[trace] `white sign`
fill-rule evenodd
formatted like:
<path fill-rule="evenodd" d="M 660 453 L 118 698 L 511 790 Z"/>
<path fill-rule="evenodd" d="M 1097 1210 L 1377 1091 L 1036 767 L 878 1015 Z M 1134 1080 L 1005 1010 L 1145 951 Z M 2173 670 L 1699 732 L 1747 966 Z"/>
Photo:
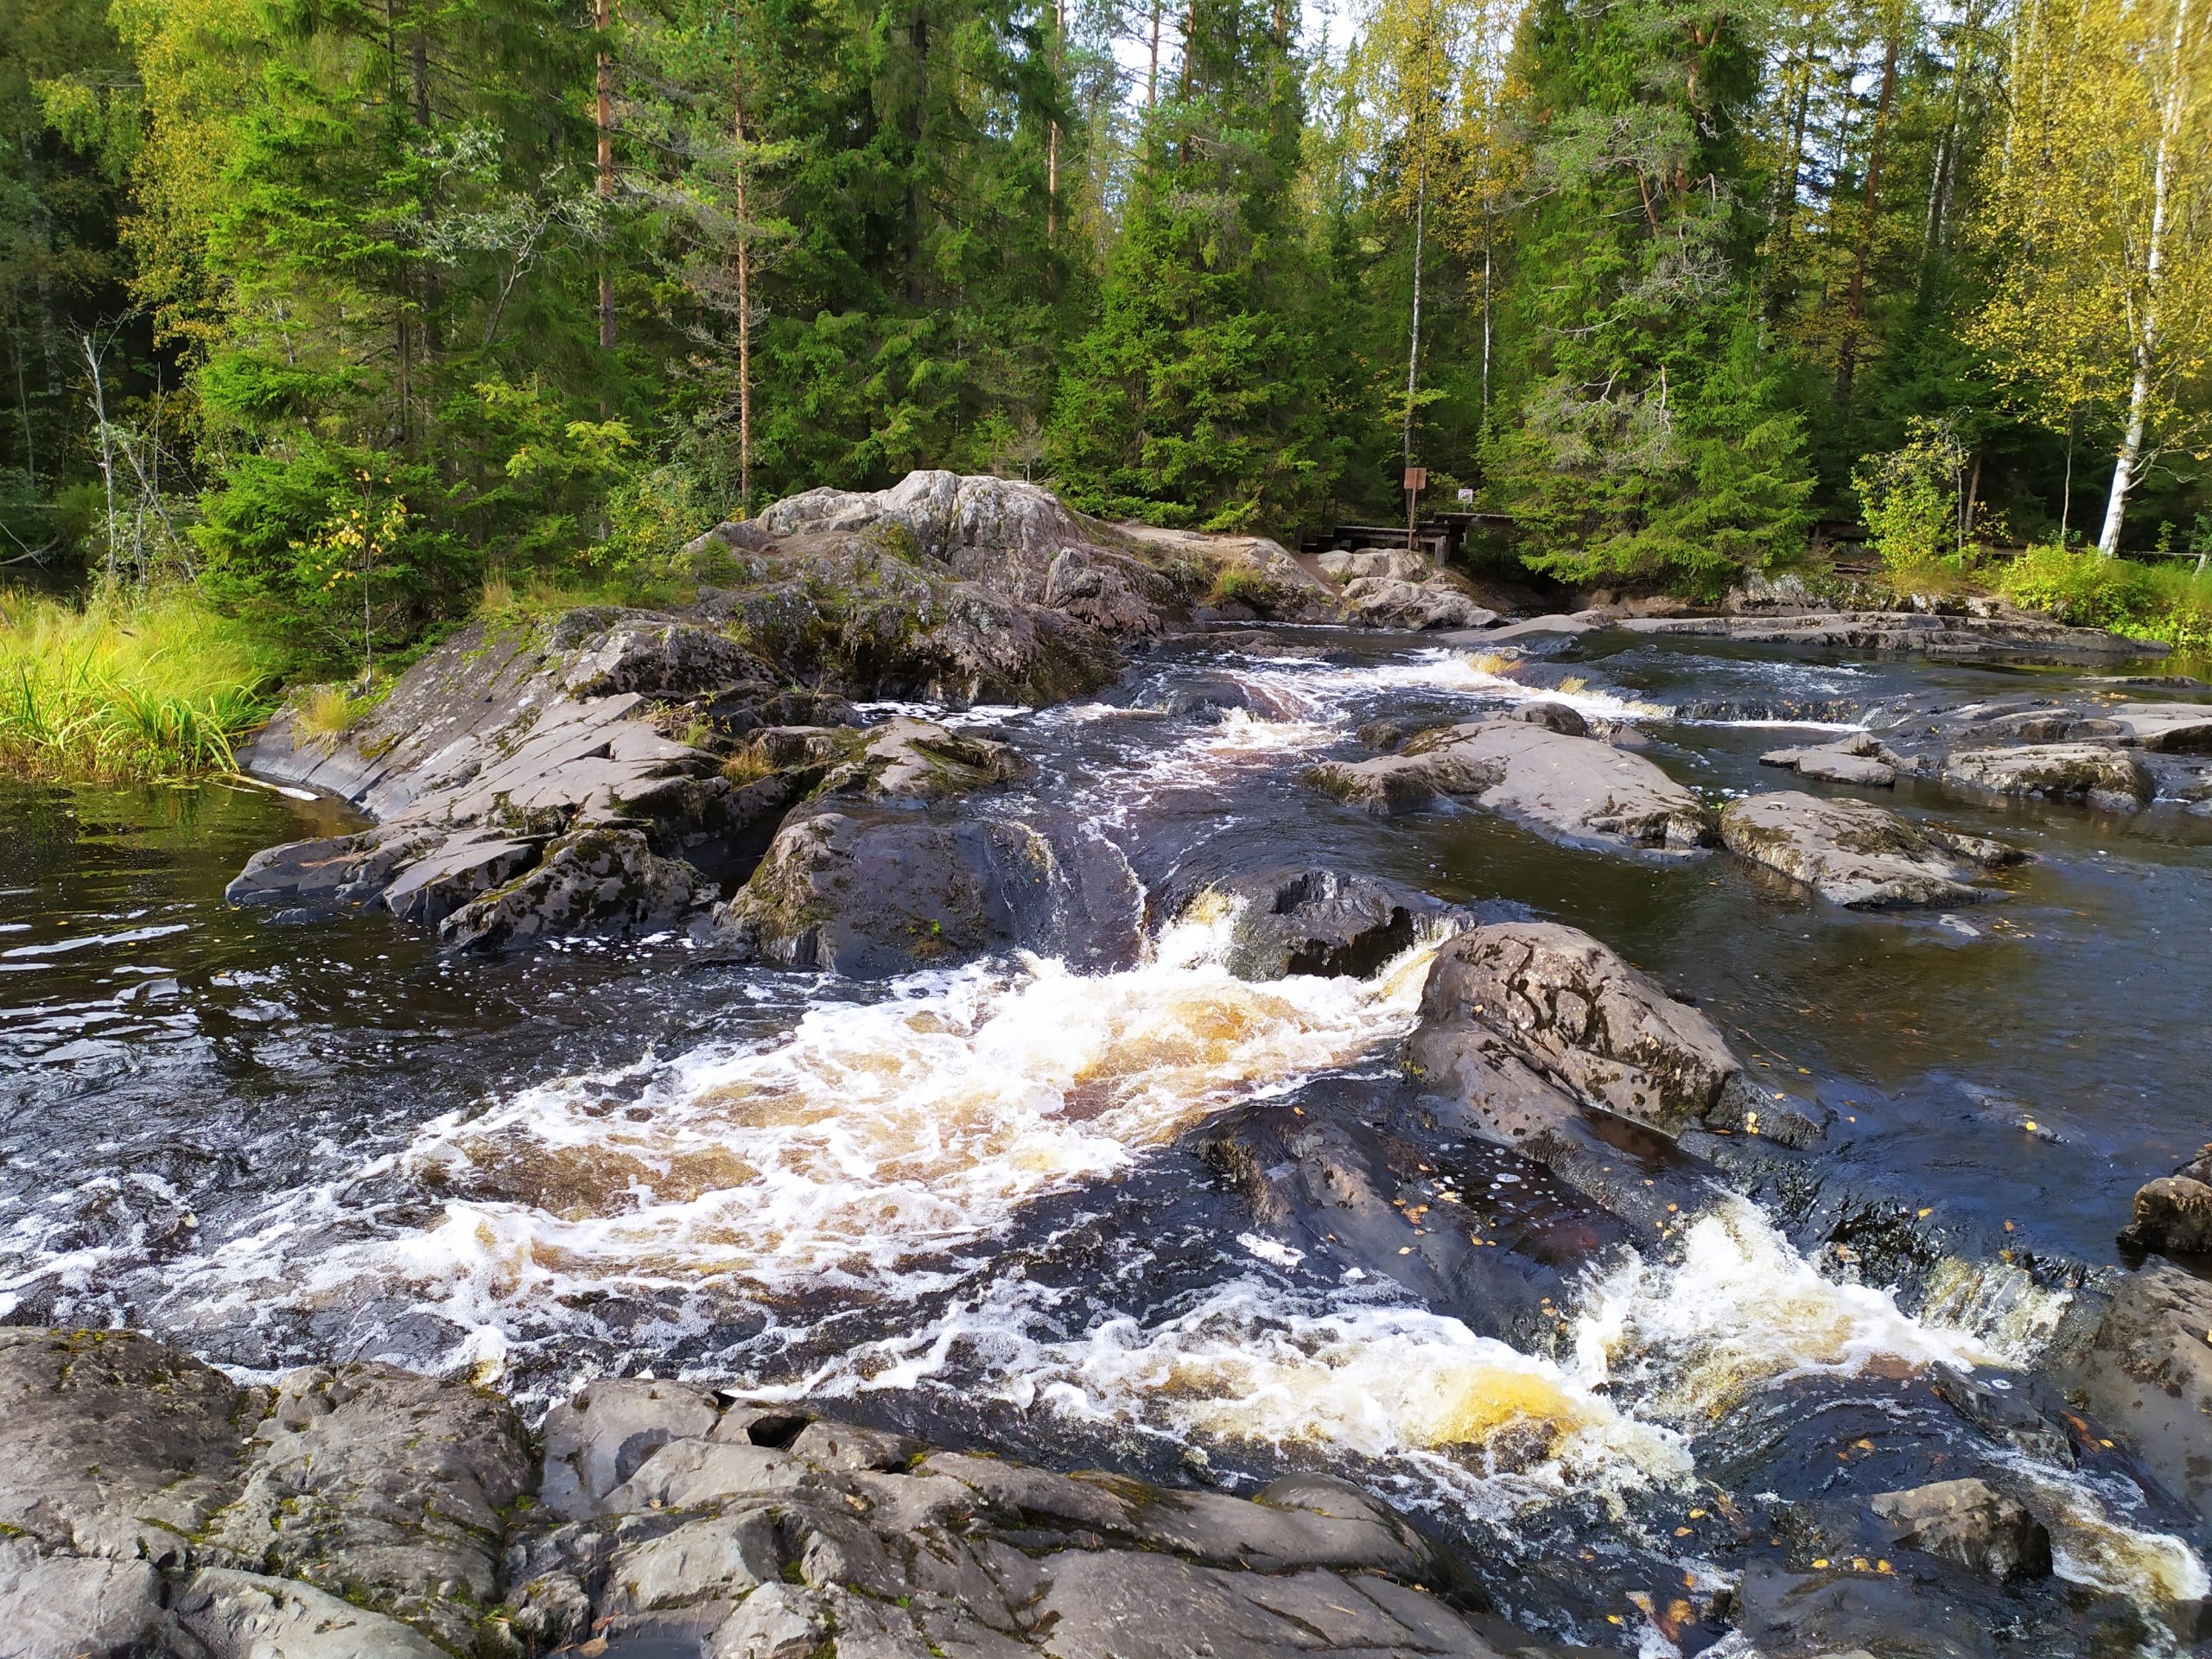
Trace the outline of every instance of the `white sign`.
<path fill-rule="evenodd" d="M 1462 502 L 1471 502 L 1474 499 L 1475 493 L 1471 486 L 1460 486 L 1457 492 L 1457 499 Z"/>

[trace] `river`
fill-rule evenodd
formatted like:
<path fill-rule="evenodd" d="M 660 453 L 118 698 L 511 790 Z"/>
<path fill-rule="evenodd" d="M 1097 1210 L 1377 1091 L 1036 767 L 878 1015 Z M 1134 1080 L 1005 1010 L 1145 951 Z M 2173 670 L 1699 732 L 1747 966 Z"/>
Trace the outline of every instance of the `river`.
<path fill-rule="evenodd" d="M 2047 1389 L 2033 1370 L 2082 1276 L 2113 1262 L 2131 1193 L 2205 1141 L 2202 1012 L 2212 992 L 2212 818 L 2164 805 L 2124 819 L 2066 806 L 1974 807 L 1903 779 L 1893 807 L 2028 848 L 2006 902 L 1952 913 L 1866 916 L 1819 905 L 1724 856 L 1649 863 L 1564 848 L 1475 810 L 1376 821 L 1299 787 L 1300 764 L 1357 748 L 1365 721 L 1439 720 L 1541 696 L 1645 726 L 1652 760 L 1714 799 L 1780 784 L 1757 756 L 1793 735 L 1765 721 L 1675 719 L 1688 699 L 1793 700 L 1848 721 L 1910 698 L 2068 685 L 2075 677 L 1597 635 L 1531 677 L 1495 659 L 1365 636 L 1280 629 L 1267 650 L 1166 646 L 1095 702 L 963 713 L 1034 760 L 1036 781 L 972 806 L 1090 839 L 1123 874 L 1132 947 L 989 961 L 868 986 L 705 961 L 677 938 L 462 960 L 378 916 L 288 926 L 225 906 L 222 887 L 260 846 L 344 827 L 339 810 L 221 784 L 153 789 L 0 786 L 0 1319 L 145 1327 L 247 1376 L 337 1357 L 475 1372 L 539 1403 L 611 1371 L 703 1378 L 755 1396 L 824 1398 L 939 1440 L 1241 1490 L 1288 1465 L 1365 1479 L 1466 1541 L 1505 1611 L 1541 1630 L 1656 1655 L 1710 1645 L 1720 1625 L 1620 1612 L 1714 1592 L 1784 1500 L 1907 1484 L 1999 1462 L 2049 1491 L 2060 1575 L 2036 1605 L 2041 1653 L 2176 1650 L 2162 1609 L 2208 1591 L 2185 1514 L 2143 1490 L 2120 1453 L 2067 1471 L 2036 1465 L 1961 1396 Z M 1541 1171 L 1483 1144 L 1421 1143 L 1438 1189 L 1487 1197 L 1502 1266 L 1484 1293 L 1438 1300 L 1262 1235 L 1202 1142 L 1226 1113 L 1287 1109 L 1411 1122 L 1394 1046 L 1411 1027 L 1432 941 L 1367 978 L 1242 982 L 1224 968 L 1220 906 L 1162 912 L 1219 876 L 1281 861 L 1389 876 L 1473 910 L 1581 926 L 1712 1014 L 1764 1084 L 1833 1109 L 1835 1128 L 1815 1152 L 1751 1156 L 1662 1254 L 1563 1231 Z M 1245 707 L 1165 715 L 1175 693 L 1227 678 Z"/>

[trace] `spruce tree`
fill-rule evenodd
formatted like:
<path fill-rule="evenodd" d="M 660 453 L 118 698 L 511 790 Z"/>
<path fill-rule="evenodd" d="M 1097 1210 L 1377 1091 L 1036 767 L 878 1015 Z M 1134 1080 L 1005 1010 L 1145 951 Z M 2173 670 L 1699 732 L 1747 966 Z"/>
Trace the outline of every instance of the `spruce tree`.
<path fill-rule="evenodd" d="M 1119 245 L 1108 263 L 1100 321 L 1072 348 L 1060 383 L 1048 452 L 1062 493 L 1090 511 L 1185 526 L 1287 530 L 1315 516 L 1332 488 L 1341 461 L 1330 370 L 1317 353 L 1314 304 L 1319 273 L 1294 197 L 1304 111 L 1299 67 L 1285 11 L 1249 0 L 1193 0 L 1184 64 L 1146 124 Z"/>
<path fill-rule="evenodd" d="M 1605 7 L 1579 0 L 1538 0 L 1527 19 L 1520 51 L 1536 129 L 1529 189 L 1535 202 L 1516 247 L 1517 410 L 1484 451 L 1491 499 L 1519 519 L 1526 562 L 1571 580 L 1622 577 L 1707 590 L 1802 546 L 1811 480 L 1803 463 L 1801 422 L 1787 407 L 1745 289 L 1754 226 L 1744 207 L 1737 120 L 1758 86 L 1758 56 L 1738 11 L 1692 0 L 1631 0 Z"/>

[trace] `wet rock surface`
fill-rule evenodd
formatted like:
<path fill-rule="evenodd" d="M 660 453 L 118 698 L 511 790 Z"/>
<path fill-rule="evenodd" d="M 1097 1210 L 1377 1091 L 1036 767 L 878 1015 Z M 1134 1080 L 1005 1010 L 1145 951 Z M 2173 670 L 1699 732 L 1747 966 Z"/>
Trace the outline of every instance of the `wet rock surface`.
<path fill-rule="evenodd" d="M 1875 1496 L 1869 1504 L 1874 1514 L 1892 1525 L 1895 1543 L 1948 1559 L 1999 1582 L 2044 1578 L 2051 1572 L 2051 1544 L 2048 1529 L 2025 1507 L 1979 1478 L 1962 1478 Z"/>
<path fill-rule="evenodd" d="M 2139 1189 L 2133 1200 L 2131 1219 L 2120 1236 L 2122 1243 L 2133 1249 L 2177 1255 L 2212 1255 L 2212 1145 L 2209 1145 L 2171 1175 L 2155 1179 Z"/>
<path fill-rule="evenodd" d="M 1418 810 L 1444 798 L 1463 798 L 1554 837 L 1593 846 L 1684 855 L 1714 840 L 1710 814 L 1697 797 L 1649 761 L 1604 741 L 1527 719 L 1476 721 L 1422 733 L 1395 752 L 1363 761 L 1323 762 L 1304 773 L 1308 786 L 1380 817 Z"/>
<path fill-rule="evenodd" d="M 2151 799 L 2155 787 L 2151 773 L 2139 759 L 2126 750 L 2096 743 L 2069 742 L 1956 751 L 1945 761 L 1942 774 L 1946 785 L 2007 796 L 2081 801 L 2101 810 L 2128 812 L 2139 810 Z"/>
<path fill-rule="evenodd" d="M 1289 612 L 1332 613 L 1326 587 L 1279 548 L 1255 538 L 1126 531 L 1073 515 L 1046 490 L 1007 480 L 919 472 L 884 493 L 810 492 L 718 529 L 686 550 L 697 592 L 679 614 L 603 607 L 474 623 L 426 656 L 340 731 L 308 730 L 298 709 L 284 709 L 240 759 L 255 776 L 339 796 L 377 821 L 365 832 L 270 849 L 251 861 L 230 889 L 233 902 L 297 912 L 378 904 L 459 947 L 497 948 L 540 938 L 637 935 L 673 927 L 752 870 L 783 814 L 813 788 L 812 756 L 766 766 L 747 739 L 761 729 L 855 724 L 849 696 L 1042 703 L 1096 690 L 1121 670 L 1125 644 L 1151 639 L 1224 572 L 1243 572 L 1243 591 L 1283 594 Z M 913 793 L 917 771 L 962 766 L 953 743 L 891 757 L 882 739 L 856 762 L 901 798 Z"/>
<path fill-rule="evenodd" d="M 1815 612 L 1802 613 L 1603 619 L 1625 631 L 1647 634 L 1712 637 L 1741 641 L 1916 654 L 1956 661 L 2120 662 L 2164 653 L 2164 646 L 2093 628 L 2073 627 L 2029 613 L 1997 608 L 1990 614 L 1942 614 L 1918 612 Z"/>
<path fill-rule="evenodd" d="M 1261 982 L 1300 973 L 1367 977 L 1419 940 L 1452 925 L 1451 909 L 1423 893 L 1365 876 L 1323 868 L 1278 868 L 1251 872 L 1211 887 L 1197 902 L 1233 906 L 1237 910 L 1225 964 L 1241 977 Z"/>
<path fill-rule="evenodd" d="M 2157 1262 L 2122 1277 L 2092 1343 L 2075 1362 L 2078 1382 L 2093 1413 L 2117 1428 L 2177 1495 L 2212 1520 L 2212 1283 L 2176 1266 Z"/>
<path fill-rule="evenodd" d="M 1922 830 L 1888 810 L 1862 801 L 1826 798 L 1796 791 L 1775 791 L 1734 801 L 1720 815 L 1720 836 L 1729 850 L 1811 888 L 1822 898 L 1851 909 L 1967 906 L 2005 896 L 2000 890 L 1971 885 L 1966 878 L 1988 859 L 2002 857 L 2002 849 L 1968 858 L 1942 831 Z"/>
<path fill-rule="evenodd" d="M 367 1364 L 291 1374 L 274 1389 L 238 1389 L 206 1366 L 142 1337 L 22 1329 L 0 1332 L 13 1415 L 0 1429 L 16 1468 L 26 1453 L 58 1468 L 186 1471 L 185 1486 L 143 1554 L 149 1480 L 79 1483 L 62 1504 L 16 1477 L 0 1487 L 13 1575 L 0 1592 L 8 1651 L 22 1659 L 329 1659 L 590 1649 L 755 1656 L 840 1653 L 1176 1656 L 1199 1634 L 1216 1654 L 1548 1655 L 1555 1652 L 1496 1620 L 1470 1621 L 1484 1598 L 1463 1564 L 1372 1495 L 1326 1476 L 1287 1476 L 1249 1499 L 1046 1470 L 817 1418 L 802 1407 L 760 1410 L 679 1383 L 602 1380 L 556 1407 L 544 1423 L 542 1485 L 529 1438 L 505 1401 L 468 1385 Z"/>

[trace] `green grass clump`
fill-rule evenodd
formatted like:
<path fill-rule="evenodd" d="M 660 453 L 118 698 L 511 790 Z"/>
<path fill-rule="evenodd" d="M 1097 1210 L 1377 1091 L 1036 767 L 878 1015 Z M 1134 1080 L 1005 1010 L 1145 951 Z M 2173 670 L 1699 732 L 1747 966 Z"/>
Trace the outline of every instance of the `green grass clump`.
<path fill-rule="evenodd" d="M 167 588 L 143 594 L 96 595 L 80 603 L 33 594 L 0 591 L 0 770 L 39 779 L 159 779 L 234 770 L 236 745 L 268 716 L 280 662 L 241 623 L 214 612 L 188 588 Z"/>
<path fill-rule="evenodd" d="M 2013 602 L 2075 625 L 2102 627 L 2137 637 L 2161 640 L 2183 651 L 2212 647 L 2212 572 L 2199 575 L 2188 563 L 2177 561 L 2156 565 L 2139 561 L 2103 557 L 2094 548 L 2031 547 L 1996 574 L 2000 592 Z"/>

